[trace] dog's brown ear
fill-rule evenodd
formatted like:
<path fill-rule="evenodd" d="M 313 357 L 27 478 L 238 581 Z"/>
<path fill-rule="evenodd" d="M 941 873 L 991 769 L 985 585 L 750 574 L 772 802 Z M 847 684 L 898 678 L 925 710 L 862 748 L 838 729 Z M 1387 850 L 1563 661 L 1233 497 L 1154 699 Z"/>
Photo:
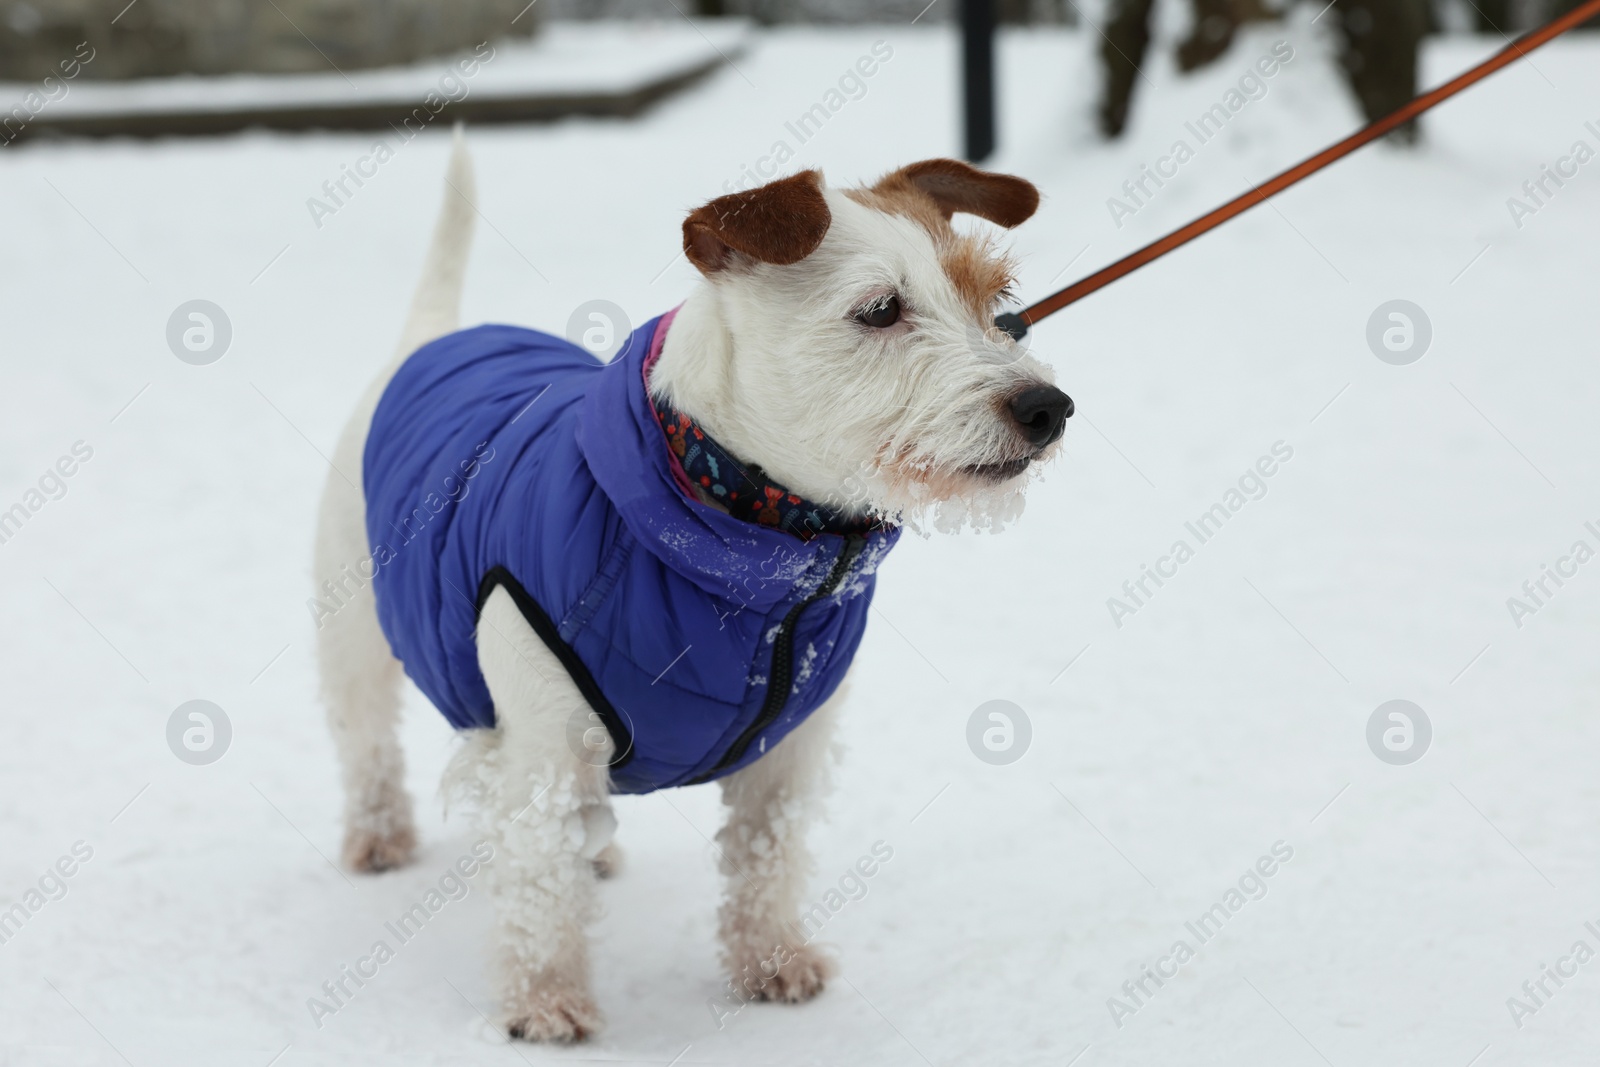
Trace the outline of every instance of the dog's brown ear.
<path fill-rule="evenodd" d="M 795 264 L 816 249 L 823 239 L 831 223 L 831 214 L 822 192 L 822 174 L 816 170 L 807 170 L 750 190 L 719 197 L 692 212 L 683 223 L 684 252 L 701 273 L 710 274 L 730 266 L 739 254 L 761 262 L 782 265 Z"/>
<path fill-rule="evenodd" d="M 1038 206 L 1040 197 L 1036 186 L 1022 178 L 983 171 L 955 159 L 937 158 L 911 164 L 886 176 L 873 187 L 874 192 L 890 195 L 914 190 L 932 199 L 947 220 L 956 212 L 969 213 L 1008 228 L 1017 226 L 1033 215 Z"/>

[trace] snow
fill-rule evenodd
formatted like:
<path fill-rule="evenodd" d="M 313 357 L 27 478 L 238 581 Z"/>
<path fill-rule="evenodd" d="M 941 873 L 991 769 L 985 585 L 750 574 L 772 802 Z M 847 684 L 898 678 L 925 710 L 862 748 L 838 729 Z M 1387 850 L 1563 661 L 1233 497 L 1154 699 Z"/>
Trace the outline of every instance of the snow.
<path fill-rule="evenodd" d="M 431 93 L 458 101 L 471 95 L 482 101 L 547 95 L 626 94 L 743 48 L 749 26 L 735 19 L 691 25 L 684 22 L 640 23 L 550 24 L 537 37 L 497 41 L 491 49 L 429 59 L 404 67 L 290 75 L 179 76 L 123 82 L 68 81 L 64 97 L 58 87 L 46 87 L 50 116 L 63 118 L 150 112 L 177 113 L 385 104 L 418 105 Z M 9 107 L 39 87 L 23 83 L 0 83 L 0 99 Z"/>
<path fill-rule="evenodd" d="M 1594 303 L 1600 197 L 1590 165 L 1517 229 L 1506 201 L 1600 122 L 1600 39 L 1555 44 L 1435 113 L 1419 152 L 1376 146 L 1046 323 L 1032 339 L 1077 402 L 1065 459 L 1034 487 L 1023 520 L 1001 536 L 907 538 L 881 570 L 876 614 L 859 656 L 831 820 L 815 828 L 817 901 L 881 840 L 894 856 L 825 927 L 843 975 L 806 1007 L 751 1006 L 716 1028 L 714 789 L 618 800 L 625 872 L 605 887 L 593 958 L 608 1030 L 582 1049 L 504 1048 L 492 1029 L 487 900 L 477 888 L 444 909 L 319 1030 L 305 1003 L 455 866 L 475 840 L 459 812 L 441 821 L 434 787 L 454 742 L 442 719 L 410 691 L 406 735 L 424 842 L 416 865 L 375 879 L 340 874 L 338 779 L 315 691 L 307 582 L 313 513 L 338 427 L 396 336 L 439 197 L 445 131 L 422 135 L 318 229 L 304 202 L 370 143 L 362 135 L 244 136 L 150 143 L 39 143 L 0 154 L 10 253 L 0 263 L 7 327 L 0 409 L 0 509 L 20 500 L 80 440 L 94 452 L 0 552 L 0 657 L 9 705 L 0 734 L 0 910 L 20 899 L 61 856 L 75 872 L 0 951 L 0 1061 L 20 1065 L 210 1065 L 615 1063 L 1237 1065 L 1581 1064 L 1600 1038 L 1600 969 L 1585 965 L 1517 1028 L 1505 1002 L 1597 925 L 1600 574 L 1584 566 L 1517 627 L 1505 604 L 1599 520 Z M 679 218 L 756 160 L 880 38 L 895 54 L 796 156 L 844 182 L 958 148 L 950 32 L 924 26 L 771 32 L 731 69 L 639 120 L 474 131 L 484 218 L 469 277 L 465 316 L 560 330 L 583 301 L 610 299 L 641 321 L 681 299 L 692 278 L 678 254 Z M 1093 33 L 1032 31 L 1003 40 L 1004 152 L 992 165 L 1034 178 L 1048 199 L 1015 239 L 1032 298 L 1124 253 L 1352 129 L 1357 118 L 1305 8 L 1293 25 L 1250 34 L 1212 71 L 1179 82 L 1164 51 L 1150 66 L 1128 142 L 1106 148 L 1088 133 Z M 1297 58 L 1121 230 L 1105 205 L 1282 35 Z M 1119 629 L 1105 606 L 1280 439 L 1294 458 Z M 1120 1030 L 1106 1004 L 1280 842 L 1294 855 Z M 195 297 L 215 301 L 232 320 L 232 349 L 209 367 L 180 363 L 164 340 L 172 309 Z M 1409 767 L 1381 763 L 1365 743 L 1368 716 L 1395 697 L 1417 702 L 1433 722 L 1432 750 Z M 1435 335 L 1423 360 L 1393 367 L 1367 349 L 1367 319 L 1392 298 L 1424 307 Z M 972 709 L 999 698 L 1026 709 L 1032 748 L 1005 767 L 975 759 L 964 738 Z M 234 738 L 221 761 L 189 766 L 167 749 L 168 717 L 191 698 L 224 707 Z M 1486 54 L 1494 42 L 1454 38 L 1429 45 L 1430 84 Z"/>

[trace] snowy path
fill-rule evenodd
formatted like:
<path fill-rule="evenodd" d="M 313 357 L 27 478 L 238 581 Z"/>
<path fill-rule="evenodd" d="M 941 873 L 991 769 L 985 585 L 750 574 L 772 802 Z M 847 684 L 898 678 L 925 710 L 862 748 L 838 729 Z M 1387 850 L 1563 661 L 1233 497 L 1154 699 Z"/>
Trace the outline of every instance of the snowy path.
<path fill-rule="evenodd" d="M 1600 124 L 1600 39 L 1556 45 L 1433 116 L 1422 151 L 1370 150 L 1052 321 L 1034 338 L 1078 403 L 1066 457 L 1034 491 L 1021 526 L 1001 536 L 908 539 L 883 571 L 877 617 L 861 654 L 831 822 L 817 828 L 817 898 L 880 839 L 895 855 L 825 927 L 846 978 L 805 1008 L 753 1007 L 716 1027 L 714 792 L 703 788 L 619 802 L 626 874 L 604 888 L 595 964 L 608 1031 L 582 1049 L 504 1048 L 479 1013 L 492 1013 L 483 893 L 449 905 L 320 1030 L 305 1005 L 471 846 L 460 816 L 441 824 L 433 792 L 451 735 L 413 690 L 406 731 L 425 838 L 418 864 L 382 878 L 347 879 L 324 860 L 339 844 L 337 777 L 316 697 L 306 599 L 312 514 L 333 440 L 352 400 L 393 343 L 439 196 L 443 130 L 407 145 L 318 228 L 305 201 L 371 147 L 358 135 L 34 146 L 0 155 L 0 195 L 8 206 L 0 411 L 0 511 L 19 501 L 80 440 L 93 454 L 1 549 L 0 910 L 19 900 L 61 856 L 74 873 L 0 949 L 0 1064 L 214 1065 L 615 1063 L 1205 1065 L 1589 1064 L 1600 1036 L 1600 962 L 1582 967 L 1517 1027 L 1506 1002 L 1600 923 L 1600 790 L 1596 778 L 1600 564 L 1584 566 L 1517 627 L 1505 603 L 1600 522 L 1595 295 L 1600 259 L 1600 162 L 1590 163 L 1517 230 L 1505 201 Z M 474 133 L 485 218 L 469 276 L 466 317 L 560 330 L 582 301 L 612 299 L 640 321 L 682 297 L 691 271 L 676 255 L 680 216 L 755 161 L 880 38 L 895 54 L 795 157 L 845 182 L 957 148 L 947 31 L 919 27 L 766 35 L 744 60 L 637 124 L 588 122 Z M 1016 238 L 1031 298 L 1145 241 L 1350 129 L 1356 118 L 1306 11 L 1292 27 L 1250 36 L 1206 76 L 1178 83 L 1165 57 L 1152 66 L 1129 142 L 1107 149 L 1087 135 L 1088 35 L 1039 33 L 1005 41 L 1005 154 L 993 163 L 1039 182 L 1048 203 Z M 1296 57 L 1119 230 L 1105 205 L 1282 36 Z M 1433 722 L 1432 750 L 1412 766 L 1386 766 L 1366 746 L 1368 716 L 1395 697 L 1417 702 Z M 208 768 L 175 760 L 164 733 L 174 707 L 200 697 L 227 709 L 233 746 Z M 166 348 L 168 315 L 196 297 L 226 309 L 234 339 L 220 363 L 191 367 Z M 967 717 L 992 698 L 1024 707 L 1034 736 L 1020 763 L 990 767 L 967 750 Z M 1367 349 L 1367 318 L 1393 298 L 1425 308 L 1434 338 L 1421 362 L 1391 367 Z M 1205 545 L 1185 530 L 1281 440 L 1293 454 Z M 1187 929 L 1280 842 L 1293 852 L 1205 945 Z M 1105 603 L 1183 537 L 1196 551 L 1118 627 Z M 1199 954 L 1137 1004 L 1121 988 L 1182 938 Z M 1458 39 L 1427 53 L 1431 83 L 1490 47 Z M 1111 996 L 1138 1010 L 1114 1022 Z"/>
<path fill-rule="evenodd" d="M 533 37 L 488 42 L 449 56 L 433 57 L 402 67 L 285 75 L 238 74 L 212 77 L 182 76 L 149 78 L 126 82 L 75 80 L 96 58 L 86 43 L 74 54 L 83 61 L 60 67 L 66 76 L 38 85 L 0 82 L 0 97 L 9 123 L 0 128 L 0 139 L 47 133 L 136 129 L 141 135 L 233 131 L 254 125 L 283 131 L 316 128 L 382 131 L 391 124 L 420 126 L 447 107 L 455 118 L 502 121 L 575 115 L 625 115 L 674 90 L 670 87 L 741 52 L 751 27 L 735 19 L 698 25 L 686 23 L 557 23 Z"/>

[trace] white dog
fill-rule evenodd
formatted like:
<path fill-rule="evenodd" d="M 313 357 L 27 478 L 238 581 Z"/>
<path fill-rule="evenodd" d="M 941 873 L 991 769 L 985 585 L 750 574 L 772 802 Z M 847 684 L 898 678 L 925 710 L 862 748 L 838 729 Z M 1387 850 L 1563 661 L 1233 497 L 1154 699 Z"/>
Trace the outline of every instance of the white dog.
<path fill-rule="evenodd" d="M 315 552 L 319 590 L 319 663 L 346 794 L 344 862 L 369 872 L 405 864 L 416 842 L 396 728 L 402 666 L 467 736 L 446 779 L 473 794 L 496 856 L 490 870 L 508 1032 L 526 1040 L 579 1041 L 601 1024 L 590 986 L 585 927 L 595 908 L 595 880 L 617 866 L 609 794 L 720 778 L 729 819 L 717 838 L 728 880 L 719 920 L 724 963 L 746 998 L 800 1002 L 819 992 L 832 962 L 795 933 L 809 862 L 805 843 L 848 663 L 859 640 L 877 566 L 902 522 L 996 526 L 1016 514 L 1028 472 L 1052 454 L 1072 407 L 1047 368 L 991 324 L 1013 272 L 989 240 L 951 229 L 954 211 L 1014 227 L 1033 213 L 1039 196 L 1030 183 L 943 159 L 910 165 L 863 189 L 827 190 L 814 170 L 712 201 L 684 221 L 684 251 L 703 276 L 676 314 L 650 324 L 605 368 L 561 340 L 500 326 L 455 332 L 474 213 L 470 163 L 458 131 L 444 207 L 395 360 L 368 390 L 344 430 L 324 495 Z M 532 377 L 505 385 L 483 369 Z"/>

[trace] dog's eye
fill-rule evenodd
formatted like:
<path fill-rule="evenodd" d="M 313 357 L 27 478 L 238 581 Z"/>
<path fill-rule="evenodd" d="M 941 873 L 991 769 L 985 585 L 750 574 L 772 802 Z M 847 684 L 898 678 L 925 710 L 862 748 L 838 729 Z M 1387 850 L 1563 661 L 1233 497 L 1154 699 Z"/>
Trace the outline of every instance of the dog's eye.
<path fill-rule="evenodd" d="M 898 322 L 901 316 L 901 307 L 898 297 L 892 295 L 857 313 L 855 318 L 864 325 L 877 329 L 887 328 Z"/>

